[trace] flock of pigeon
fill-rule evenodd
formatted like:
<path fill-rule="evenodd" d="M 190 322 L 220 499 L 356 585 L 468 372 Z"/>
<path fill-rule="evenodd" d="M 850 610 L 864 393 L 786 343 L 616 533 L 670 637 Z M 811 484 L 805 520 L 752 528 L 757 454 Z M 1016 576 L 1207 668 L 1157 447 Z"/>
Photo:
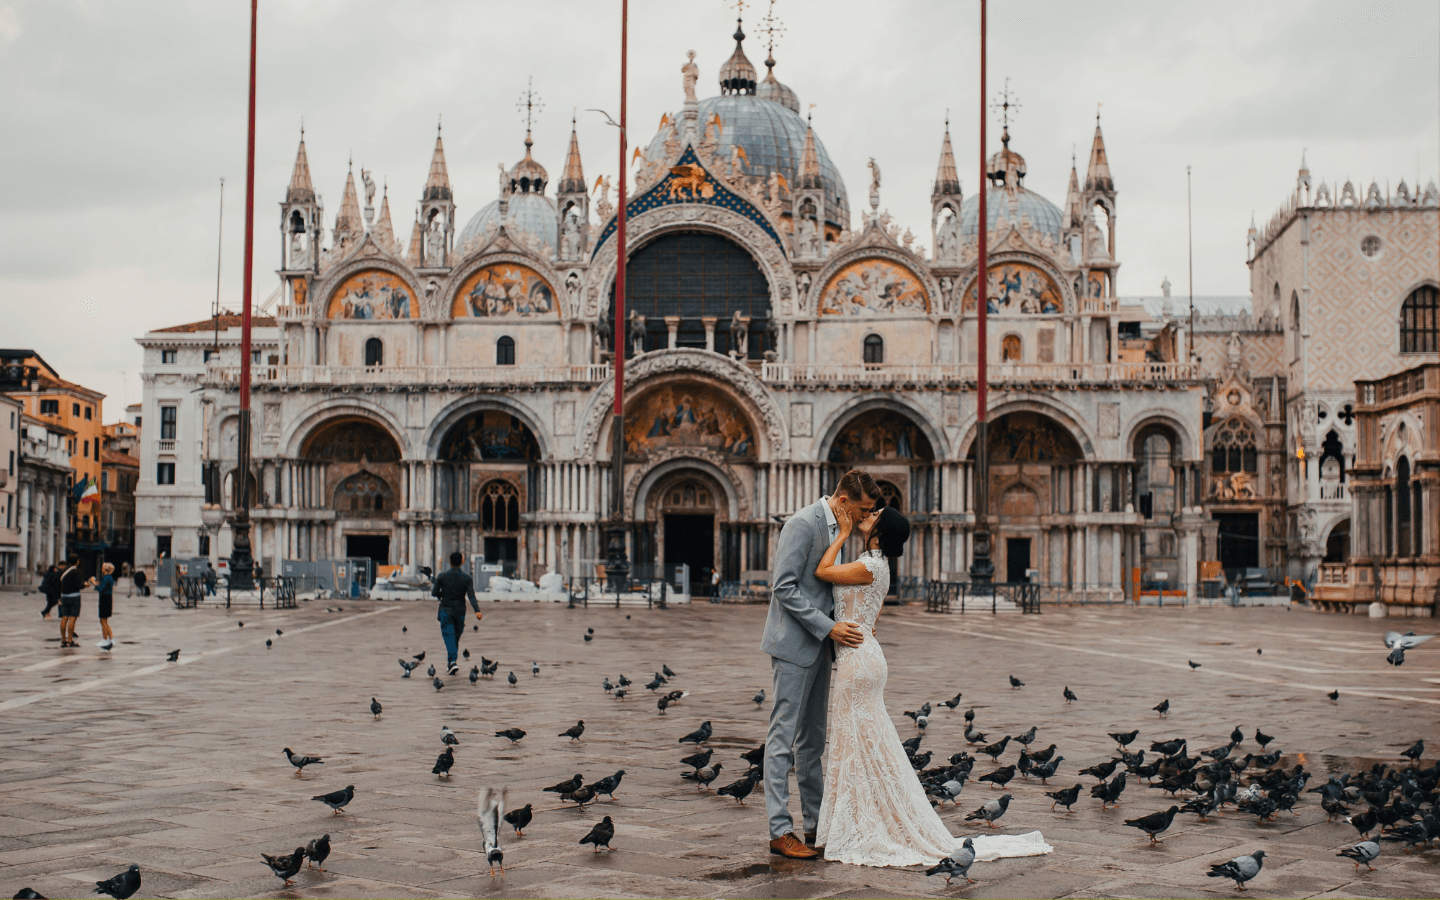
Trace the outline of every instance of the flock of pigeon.
<path fill-rule="evenodd" d="M 1130 750 L 1141 730 L 1109 732 L 1119 754 L 1077 772 L 1094 779 L 1088 794 L 1105 808 L 1118 806 L 1126 788 L 1142 784 L 1187 802 L 1123 822 L 1158 843 L 1180 813 L 1194 814 L 1201 823 L 1229 805 L 1264 826 L 1282 812 L 1293 813 L 1305 794 L 1317 794 L 1328 823 L 1340 819 L 1354 827 L 1362 840 L 1335 854 L 1371 871 L 1384 843 L 1403 843 L 1406 854 L 1440 839 L 1440 763 L 1422 769 L 1423 739 L 1399 754 L 1410 766 L 1376 763 L 1367 770 L 1330 777 L 1325 784 L 1306 789 L 1312 775 L 1301 762 L 1288 769 L 1280 765 L 1281 751 L 1267 749 L 1274 738 L 1257 728 L 1252 739 L 1260 751 L 1235 754 L 1246 738 L 1237 726 L 1225 742 L 1191 755 L 1187 737 L 1151 741 L 1148 750 Z M 1017 777 L 1047 786 L 1065 760 L 1054 744 L 1033 750 L 1039 726 L 992 741 L 975 727 L 975 709 L 964 712 L 964 738 L 977 754 L 963 750 L 949 756 L 946 764 L 931 766 L 933 750 L 919 751 L 934 709 L 930 702 L 905 713 L 920 733 L 901 743 L 933 807 L 956 806 L 981 754 L 998 767 L 973 779 L 1003 789 Z M 491 875 L 504 872 L 500 833 L 502 820 L 521 838 L 534 818 L 533 803 L 507 811 L 507 788 L 482 787 L 477 802 L 477 818 Z M 707 791 L 724 767 L 707 745 L 714 732 L 709 720 L 677 740 L 696 749 L 679 762 L 690 768 L 679 775 Z M 626 772 L 623 768 L 590 784 L 579 774 L 542 790 L 581 808 L 603 796 L 612 800 Z M 327 833 L 288 854 L 260 856 L 287 888 L 303 866 L 322 867 L 331 850 Z M 1266 853 L 1261 850 L 1211 865 L 1207 876 L 1234 880 L 1239 890 L 1261 873 Z M 742 805 L 763 777 L 764 746 L 739 754 L 748 767 L 743 777 L 715 790 Z M 139 866 L 132 863 L 127 870 L 96 884 L 94 893 L 129 900 L 143 884 Z M 961 848 L 926 871 L 927 876 L 965 877 L 976 857 L 972 839 L 966 837 Z M 677 674 L 665 664 L 644 687 L 658 695 L 657 708 L 661 715 L 688 695 L 682 690 L 659 691 Z M 1007 812 L 1014 795 L 1005 793 L 981 804 L 963 818 L 993 827 Z M 1405 651 L 1432 637 L 1392 631 L 1385 636 L 1389 665 L 1403 666 Z M 459 740 L 451 727 L 440 726 L 441 750 L 431 773 L 448 779 Z M 613 851 L 614 820 L 607 814 L 578 843 Z M 339 815 L 355 798 L 354 784 L 313 798 Z M 1069 813 L 1079 801 L 1084 783 L 1043 794 Z M 299 754 L 286 747 L 283 753 L 299 777 L 307 766 L 324 764 L 322 757 Z M 624 700 L 633 682 L 622 673 L 614 683 L 604 677 L 600 687 L 616 700 Z M 500 662 L 484 658 L 468 672 L 472 684 L 497 674 Z M 399 662 L 406 679 L 426 659 L 423 651 Z M 582 720 L 556 736 L 582 742 L 586 723 Z M 516 744 L 528 734 L 513 726 L 494 733 Z M 1013 763 L 999 765 L 1011 742 L 1021 748 Z M 937 703 L 952 712 L 961 704 L 962 693 Z M 1172 708 L 1168 698 L 1152 708 L 1163 720 Z M 45 900 L 26 887 L 15 895 L 16 900 Z M 427 671 L 437 692 L 445 687 L 432 664 Z M 383 705 L 372 696 L 369 709 L 374 718 L 382 716 Z M 1061 695 L 1068 706 L 1080 699 L 1067 685 Z M 1012 691 L 1024 688 L 1026 683 L 1012 674 L 1008 677 Z M 762 689 L 751 699 L 760 707 L 766 699 Z M 539 662 L 531 662 L 531 675 L 539 677 Z M 166 654 L 170 662 L 178 661 L 179 649 Z M 582 636 L 588 644 L 595 635 L 592 627 Z M 512 687 L 519 681 L 512 670 L 507 679 Z"/>

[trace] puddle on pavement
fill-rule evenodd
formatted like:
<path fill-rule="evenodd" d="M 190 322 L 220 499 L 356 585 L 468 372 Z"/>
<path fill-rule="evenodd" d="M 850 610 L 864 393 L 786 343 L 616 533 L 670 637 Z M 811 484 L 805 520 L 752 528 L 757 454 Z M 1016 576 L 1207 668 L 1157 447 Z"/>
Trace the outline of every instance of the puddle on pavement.
<path fill-rule="evenodd" d="M 707 880 L 728 881 L 736 881 L 764 875 L 775 874 L 776 870 L 772 865 L 765 863 L 748 865 L 735 869 L 725 870 L 709 873 L 704 876 Z"/>
<path fill-rule="evenodd" d="M 1394 760 L 1377 758 L 1347 757 L 1324 754 L 1313 754 L 1302 753 L 1282 756 L 1276 766 L 1290 771 L 1298 764 L 1303 765 L 1307 771 L 1314 773 L 1321 781 L 1317 782 L 1313 776 L 1308 787 L 1315 787 L 1331 775 L 1339 776 L 1348 773 L 1353 775 L 1369 771 L 1378 763 L 1387 767 L 1402 768 L 1408 766 L 1408 761 L 1398 757 Z"/>

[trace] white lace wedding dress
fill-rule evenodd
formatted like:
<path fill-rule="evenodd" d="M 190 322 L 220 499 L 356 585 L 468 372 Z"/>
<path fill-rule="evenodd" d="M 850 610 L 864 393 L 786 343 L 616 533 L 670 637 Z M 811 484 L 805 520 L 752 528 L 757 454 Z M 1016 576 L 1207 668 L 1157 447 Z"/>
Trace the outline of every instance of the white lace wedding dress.
<path fill-rule="evenodd" d="M 872 866 L 932 865 L 955 851 L 963 841 L 952 836 L 928 800 L 908 760 L 897 731 L 885 709 L 883 695 L 888 673 L 886 659 L 872 631 L 889 585 L 889 566 L 878 551 L 867 551 L 860 558 L 874 578 L 869 585 L 835 586 L 835 620 L 852 622 L 863 628 L 864 642 L 857 648 L 839 647 L 830 698 L 824 788 L 815 844 L 824 847 L 826 860 Z M 983 835 L 974 839 L 977 860 L 1048 853 L 1052 849 L 1036 831 L 1026 835 Z"/>

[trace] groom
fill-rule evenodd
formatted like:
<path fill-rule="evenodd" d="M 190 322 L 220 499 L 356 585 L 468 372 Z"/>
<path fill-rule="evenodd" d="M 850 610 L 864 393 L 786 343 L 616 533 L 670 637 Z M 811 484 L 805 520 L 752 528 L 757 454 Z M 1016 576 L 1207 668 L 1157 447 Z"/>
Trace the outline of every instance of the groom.
<path fill-rule="evenodd" d="M 881 494 L 871 475 L 854 468 L 841 478 L 834 493 L 796 512 L 784 525 L 776 548 L 771 600 L 761 649 L 771 656 L 774 676 L 773 703 L 766 743 L 764 774 L 771 853 L 805 860 L 819 855 L 813 847 L 823 790 L 821 762 L 825 746 L 830 679 L 835 643 L 851 647 L 860 646 L 864 633 L 852 623 L 836 623 L 831 617 L 833 606 L 831 586 L 815 577 L 817 566 L 838 533 L 837 510 L 844 510 L 855 523 L 871 514 Z M 801 800 L 805 833 L 803 842 L 795 835 L 789 807 L 789 775 L 793 766 Z"/>

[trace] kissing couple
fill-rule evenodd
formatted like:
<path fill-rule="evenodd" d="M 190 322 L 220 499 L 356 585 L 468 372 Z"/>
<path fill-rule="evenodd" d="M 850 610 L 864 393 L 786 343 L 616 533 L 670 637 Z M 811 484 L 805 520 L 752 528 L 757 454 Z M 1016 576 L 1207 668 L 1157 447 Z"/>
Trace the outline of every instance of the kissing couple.
<path fill-rule="evenodd" d="M 805 860 L 822 854 L 829 860 L 868 866 L 932 865 L 960 851 L 961 840 L 952 836 L 926 797 L 883 702 L 888 667 L 874 628 L 890 583 L 889 559 L 901 557 L 912 527 L 896 508 L 882 505 L 880 489 L 871 475 L 855 468 L 841 477 L 833 493 L 796 512 L 783 526 L 776 548 L 771 600 L 761 647 L 771 658 L 774 681 L 772 709 L 765 748 L 764 783 L 772 853 Z M 983 836 L 973 840 L 977 860 L 1051 852 L 1038 832 L 1020 836 Z M 789 806 L 789 774 L 795 769 L 804 823 L 803 840 L 795 834 Z M 858 559 L 843 561 L 843 547 L 854 532 L 862 539 Z"/>

